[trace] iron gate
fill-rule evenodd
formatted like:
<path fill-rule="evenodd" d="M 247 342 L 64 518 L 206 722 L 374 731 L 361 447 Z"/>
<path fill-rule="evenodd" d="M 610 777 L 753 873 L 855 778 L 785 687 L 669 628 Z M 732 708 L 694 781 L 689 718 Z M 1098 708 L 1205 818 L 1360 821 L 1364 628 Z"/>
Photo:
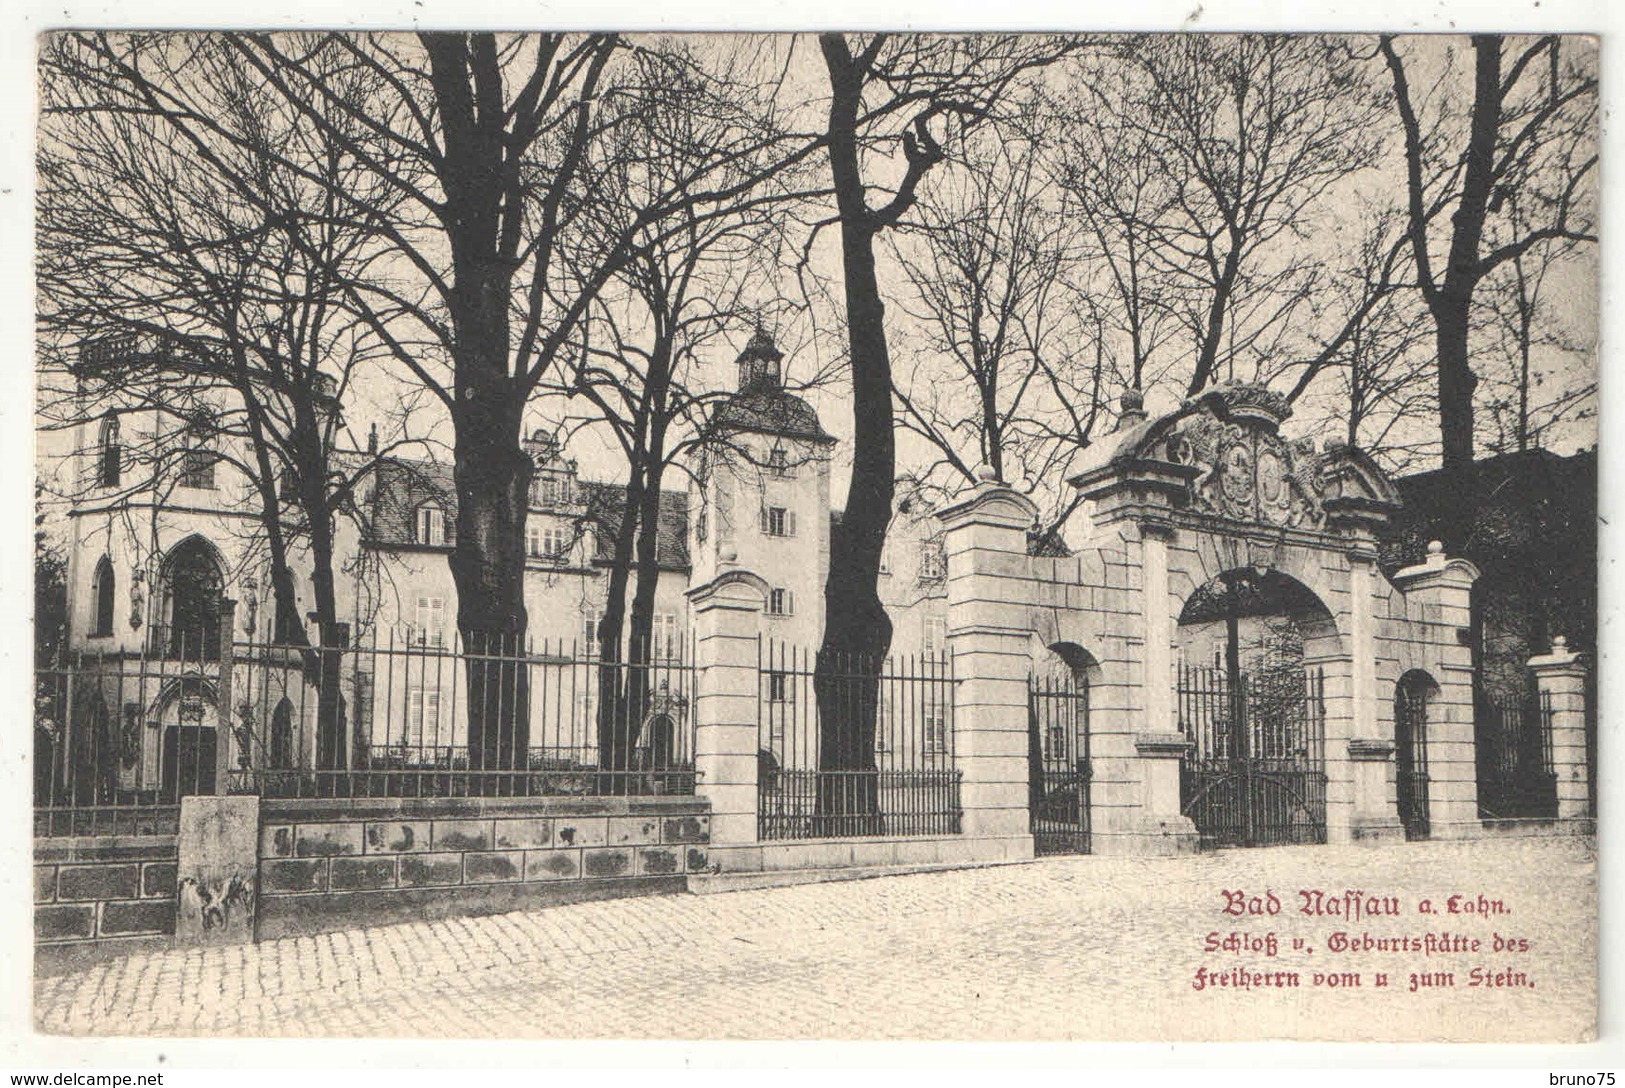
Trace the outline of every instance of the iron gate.
<path fill-rule="evenodd" d="M 1403 683 L 1396 689 L 1395 708 L 1396 787 L 1398 814 L 1408 840 L 1426 840 L 1430 835 L 1429 812 L 1429 779 L 1427 759 L 1427 690 L 1421 686 Z"/>
<path fill-rule="evenodd" d="M 1090 852 L 1090 794 L 1091 772 L 1087 684 L 1078 683 L 1070 673 L 1031 678 L 1029 693 L 1030 758 L 1030 810 L 1035 855 L 1086 854 Z"/>
<path fill-rule="evenodd" d="M 1194 821 L 1203 847 L 1325 843 L 1326 787 L 1324 752 L 1324 678 L 1322 670 L 1288 662 L 1265 667 L 1253 675 L 1211 667 L 1181 665 L 1177 692 L 1181 731 L 1194 745 L 1181 767 L 1181 810 Z"/>

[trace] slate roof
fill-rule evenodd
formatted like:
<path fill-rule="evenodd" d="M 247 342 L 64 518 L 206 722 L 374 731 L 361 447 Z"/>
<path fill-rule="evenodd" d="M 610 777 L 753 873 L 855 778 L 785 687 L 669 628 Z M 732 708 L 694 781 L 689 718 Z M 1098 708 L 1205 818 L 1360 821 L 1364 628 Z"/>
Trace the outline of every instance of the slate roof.
<path fill-rule="evenodd" d="M 379 546 L 414 546 L 416 542 L 416 512 L 423 503 L 433 501 L 446 513 L 446 545 L 453 544 L 458 506 L 451 465 L 391 457 L 380 461 L 375 468 L 368 543 Z M 595 560 L 610 560 L 625 500 L 625 485 L 576 479 L 575 488 L 579 502 L 585 506 L 585 517 L 597 527 Z M 687 540 L 688 515 L 687 492 L 664 490 L 661 497 L 656 559 L 663 569 L 687 569 L 690 562 Z"/>

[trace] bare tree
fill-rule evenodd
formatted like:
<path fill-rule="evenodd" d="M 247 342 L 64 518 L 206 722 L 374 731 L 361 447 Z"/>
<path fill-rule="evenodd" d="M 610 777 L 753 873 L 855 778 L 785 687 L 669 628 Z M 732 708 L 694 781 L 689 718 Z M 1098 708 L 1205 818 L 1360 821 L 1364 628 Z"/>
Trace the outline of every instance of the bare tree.
<path fill-rule="evenodd" d="M 841 245 L 841 266 L 853 397 L 853 464 L 844 515 L 831 540 L 830 569 L 825 591 L 825 626 L 813 682 L 819 706 L 820 775 L 816 808 L 821 817 L 873 819 L 879 814 L 874 752 L 879 666 L 891 642 L 892 625 L 876 590 L 880 560 L 892 508 L 896 471 L 891 359 L 886 338 L 884 304 L 876 272 L 875 241 L 913 208 L 922 179 L 946 157 L 945 143 L 988 121 L 1009 102 L 1017 81 L 1079 46 L 1076 41 L 1032 36 L 902 36 L 825 34 L 819 40 L 830 88 L 826 136 Z M 900 158 L 901 174 L 892 185 L 874 180 L 880 160 Z M 837 691 L 841 671 L 858 677 L 853 691 Z M 870 190 L 880 191 L 880 204 L 871 204 Z"/>
<path fill-rule="evenodd" d="M 900 307 L 912 321 L 907 370 L 893 378 L 901 428 L 920 436 L 936 450 L 939 465 L 962 484 L 976 482 L 978 465 L 988 465 L 998 481 L 1015 485 L 1044 501 L 1057 498 L 1048 481 L 1064 476 L 1068 460 L 1087 446 L 1102 416 L 1107 378 L 1101 338 L 1085 336 L 1088 300 L 1078 297 L 1068 280 L 1080 255 L 1082 229 L 1056 202 L 1050 177 L 1035 146 L 1019 139 L 983 135 L 966 142 L 963 168 L 940 171 L 940 183 L 924 188 L 914 226 L 901 226 L 891 250 L 914 290 Z M 1061 502 L 1052 521 L 1064 520 L 1073 503 Z"/>
<path fill-rule="evenodd" d="M 1551 431 L 1595 415 L 1597 386 L 1593 373 L 1577 380 L 1561 380 L 1561 370 L 1587 354 L 1591 346 L 1566 328 L 1548 290 L 1554 273 L 1584 273 L 1574 259 L 1583 244 L 1567 238 L 1541 244 L 1515 256 L 1487 281 L 1489 335 L 1501 351 L 1480 353 L 1480 378 L 1488 388 L 1484 403 L 1488 415 L 1485 445 L 1491 452 L 1523 451 L 1542 445 Z M 1517 234 L 1530 229 L 1523 201 L 1515 194 L 1509 197 L 1509 215 Z M 1495 354 L 1505 363 L 1497 367 Z"/>
<path fill-rule="evenodd" d="M 340 284 L 364 272 L 370 255 L 368 233 L 333 215 L 331 190 L 341 183 L 338 149 L 259 89 L 218 40 L 148 36 L 64 35 L 49 40 L 42 56 L 43 121 L 39 166 L 39 274 L 42 328 L 65 357 L 75 341 L 87 345 L 65 370 L 74 388 L 56 400 L 57 426 L 146 409 L 161 422 L 145 437 L 127 429 L 110 465 L 97 465 L 97 486 L 165 491 L 177 481 L 177 458 L 195 457 L 206 442 L 210 457 L 233 463 L 251 484 L 256 541 L 267 549 L 275 609 L 273 639 L 309 645 L 296 603 L 290 553 L 299 544 L 309 551 L 313 608 L 323 648 L 339 642 L 335 579 L 334 520 L 353 509 L 355 487 L 369 463 L 341 451 L 354 448 L 340 410 L 356 373 L 379 356 L 382 346 L 345 306 Z M 143 80 L 127 77 L 148 63 L 181 73 L 227 139 L 179 145 Z M 317 664 L 319 766 L 343 766 L 345 741 L 338 713 L 337 660 L 326 654 Z M 334 93 L 361 98 L 366 82 L 334 72 Z M 164 418 L 173 419 L 185 436 L 167 433 Z"/>
<path fill-rule="evenodd" d="M 1353 314 L 1320 314 L 1317 304 L 1329 273 L 1309 242 L 1324 217 L 1317 214 L 1375 159 L 1381 139 L 1379 100 L 1343 41 L 1315 36 L 1259 35 L 1227 36 L 1188 35 L 1134 39 L 1075 73 L 1069 127 L 1083 134 L 1061 182 L 1098 239 L 1099 282 L 1127 339 L 1131 380 L 1145 381 L 1147 366 L 1159 351 L 1171 354 L 1162 369 L 1180 373 L 1186 396 L 1222 380 L 1268 380 L 1292 365 L 1317 371 L 1340 349 L 1370 298 L 1360 300 Z"/>
<path fill-rule="evenodd" d="M 1471 44 L 1472 77 L 1465 97 L 1457 86 L 1463 68 L 1453 51 L 1431 58 L 1438 75 L 1418 93 L 1412 81 L 1425 62 L 1402 52 L 1393 35 L 1381 37 L 1378 48 L 1392 79 L 1394 105 L 1403 130 L 1409 241 L 1419 289 L 1434 322 L 1439 422 L 1444 466 L 1459 469 L 1472 463 L 1474 444 L 1474 394 L 1478 384 L 1470 350 L 1475 291 L 1486 276 L 1537 247 L 1553 241 L 1594 242 L 1597 89 L 1594 43 L 1567 41 L 1554 35 L 1529 40 L 1493 35 L 1474 35 Z M 1515 194 L 1530 217 L 1520 224 L 1509 214 Z"/>

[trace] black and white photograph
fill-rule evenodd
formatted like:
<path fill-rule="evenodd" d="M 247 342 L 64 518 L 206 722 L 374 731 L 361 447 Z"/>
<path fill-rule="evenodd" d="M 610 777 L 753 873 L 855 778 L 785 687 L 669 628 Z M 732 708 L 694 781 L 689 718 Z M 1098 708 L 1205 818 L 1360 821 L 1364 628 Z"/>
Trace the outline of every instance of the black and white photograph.
<path fill-rule="evenodd" d="M 31 534 L 33 602 L 9 601 L 33 728 L 8 754 L 25 797 L 32 929 L 28 1025 L 39 1046 L 98 1039 L 1582 1043 L 1598 1039 L 1599 929 L 1599 674 L 1608 624 L 1599 603 L 1603 42 L 1591 28 L 1514 30 L 1492 20 L 1334 30 L 1211 28 L 1196 9 L 1183 27 L 1123 30 L 572 30 L 308 22 L 276 29 L 111 28 L 71 12 L 34 28 L 28 210 L 33 237 L 16 386 L 33 390 L 7 523 Z"/>

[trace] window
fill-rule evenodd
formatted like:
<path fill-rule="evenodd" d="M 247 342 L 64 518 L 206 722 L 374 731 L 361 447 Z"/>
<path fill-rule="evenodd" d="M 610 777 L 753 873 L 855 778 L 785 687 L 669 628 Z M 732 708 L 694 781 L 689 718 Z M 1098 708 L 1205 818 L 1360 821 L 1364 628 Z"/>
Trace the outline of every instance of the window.
<path fill-rule="evenodd" d="M 444 645 L 444 622 L 445 598 L 436 596 L 418 596 L 416 604 L 416 622 L 412 640 L 421 645 L 440 647 Z"/>
<path fill-rule="evenodd" d="M 781 507 L 764 508 L 761 514 L 761 531 L 767 535 L 781 537 L 795 536 L 795 516 L 794 512 Z"/>
<path fill-rule="evenodd" d="M 767 604 L 767 611 L 769 615 L 786 616 L 793 614 L 793 591 L 783 588 L 772 588 L 769 594 Z"/>
<path fill-rule="evenodd" d="M 774 703 L 790 703 L 795 701 L 794 685 L 791 674 L 785 672 L 773 671 L 768 673 L 768 701 Z"/>
<path fill-rule="evenodd" d="M 941 618 L 929 618 L 924 619 L 922 647 L 923 654 L 930 659 L 939 659 L 946 656 L 947 649 L 946 636 L 946 620 Z"/>
<path fill-rule="evenodd" d="M 426 503 L 418 508 L 416 523 L 416 542 L 423 545 L 439 546 L 445 544 L 445 512 L 435 503 Z"/>
<path fill-rule="evenodd" d="M 770 475 L 779 478 L 793 478 L 795 474 L 795 468 L 791 463 L 787 452 L 782 445 L 775 445 L 768 453 L 767 465 Z"/>
<path fill-rule="evenodd" d="M 561 562 L 567 559 L 571 541 L 569 531 L 561 526 L 545 526 L 533 524 L 527 527 L 527 554 L 533 558 Z"/>
<path fill-rule="evenodd" d="M 424 745 L 426 741 L 433 744 L 438 741 L 441 693 L 438 687 L 414 687 L 408 690 L 407 722 L 402 739 L 403 744 L 415 747 Z"/>
<path fill-rule="evenodd" d="M 217 458 L 213 452 L 205 448 L 189 448 L 182 451 L 181 460 L 181 467 L 178 483 L 179 487 L 201 489 L 213 489 L 215 485 L 215 465 Z"/>
<path fill-rule="evenodd" d="M 108 487 L 120 486 L 121 478 L 121 449 L 118 418 L 110 411 L 104 417 L 100 428 L 97 478 L 99 486 Z"/>
<path fill-rule="evenodd" d="M 540 476 L 535 480 L 533 493 L 535 504 L 540 507 L 549 508 L 569 504 L 571 500 L 571 489 L 569 477 L 549 473 Z"/>
<path fill-rule="evenodd" d="M 680 648 L 676 613 L 660 613 L 652 617 L 651 635 L 652 639 L 651 658 L 655 661 L 674 661 L 678 659 Z"/>
<path fill-rule="evenodd" d="M 602 612 L 595 613 L 590 611 L 583 613 L 582 652 L 596 656 L 598 645 L 598 631 L 602 618 Z"/>
<path fill-rule="evenodd" d="M 105 555 L 98 561 L 93 578 L 93 596 L 95 611 L 91 637 L 104 637 L 113 635 L 115 604 L 115 574 L 109 558 Z"/>
<path fill-rule="evenodd" d="M 947 573 L 946 556 L 941 539 L 922 541 L 919 568 L 919 580 L 924 581 L 936 581 L 944 579 Z"/>
<path fill-rule="evenodd" d="M 945 705 L 933 700 L 925 704 L 922 711 L 923 739 L 923 751 L 932 754 L 942 754 L 947 752 L 947 717 Z"/>

